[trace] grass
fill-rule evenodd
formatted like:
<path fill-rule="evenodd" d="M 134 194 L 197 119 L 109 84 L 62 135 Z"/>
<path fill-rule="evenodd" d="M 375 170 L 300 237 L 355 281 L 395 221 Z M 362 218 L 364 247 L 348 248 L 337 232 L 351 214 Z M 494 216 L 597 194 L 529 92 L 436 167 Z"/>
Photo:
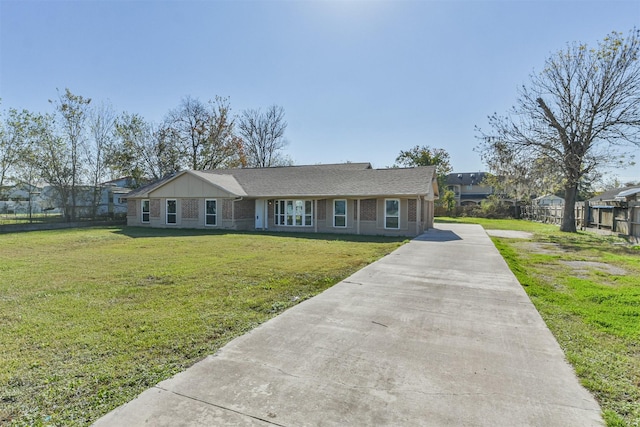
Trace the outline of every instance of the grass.
<path fill-rule="evenodd" d="M 87 425 L 112 409 L 130 400 L 144 390 L 186 368 L 267 319 L 331 286 L 360 268 L 397 248 L 401 239 L 346 236 L 271 235 L 178 230 L 159 230 L 113 227 L 0 234 L 0 425 Z"/>
<path fill-rule="evenodd" d="M 607 426 L 640 426 L 640 247 L 630 245 L 618 237 L 597 235 L 591 232 L 560 233 L 557 226 L 514 220 L 493 220 L 469 218 L 461 219 L 446 218 L 442 221 L 455 222 L 479 223 L 486 229 L 507 229 L 533 232 L 533 238 L 529 240 L 500 238 L 492 239 L 563 349 L 568 360 L 573 366 L 581 382 L 596 398 L 600 403 Z"/>
<path fill-rule="evenodd" d="M 61 214 L 47 214 L 35 213 L 31 215 L 31 217 L 27 214 L 22 213 L 20 214 L 0 214 L 0 225 L 22 224 L 35 223 L 45 223 L 60 222 L 63 220 Z"/>

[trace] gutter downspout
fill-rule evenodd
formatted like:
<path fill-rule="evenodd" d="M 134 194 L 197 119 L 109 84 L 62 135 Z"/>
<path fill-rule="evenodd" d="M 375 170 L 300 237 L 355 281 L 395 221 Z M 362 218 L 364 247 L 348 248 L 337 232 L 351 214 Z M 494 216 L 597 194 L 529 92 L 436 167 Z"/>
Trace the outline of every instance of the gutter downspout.
<path fill-rule="evenodd" d="M 314 211 L 313 209 L 314 216 L 313 220 L 314 224 L 314 232 L 317 233 L 318 233 L 318 218 L 317 214 L 318 210 L 318 200 L 316 199 L 314 199 Z"/>

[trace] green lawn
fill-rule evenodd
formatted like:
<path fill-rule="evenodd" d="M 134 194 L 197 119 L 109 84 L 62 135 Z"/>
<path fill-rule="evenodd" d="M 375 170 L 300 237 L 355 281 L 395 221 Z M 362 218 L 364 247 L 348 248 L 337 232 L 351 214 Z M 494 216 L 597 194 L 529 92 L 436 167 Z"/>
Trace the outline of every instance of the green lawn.
<path fill-rule="evenodd" d="M 47 214 L 35 213 L 30 216 L 27 214 L 22 213 L 18 214 L 0 214 L 0 226 L 5 225 L 25 224 L 30 223 L 43 223 L 62 222 L 62 218 L 60 214 Z"/>
<path fill-rule="evenodd" d="M 469 218 L 460 219 L 442 218 L 442 222 L 480 223 L 485 229 L 509 229 L 533 232 L 532 240 L 493 238 L 494 242 L 562 347 L 568 360 L 574 367 L 583 385 L 592 392 L 602 407 L 608 426 L 640 426 L 640 247 L 630 245 L 618 237 L 597 235 L 592 232 L 560 233 L 557 226 L 514 220 L 493 220 Z"/>
<path fill-rule="evenodd" d="M 360 268 L 397 248 L 402 239 L 346 236 L 280 235 L 173 230 L 157 230 L 113 227 L 0 234 L 0 425 L 86 425 L 160 381 L 186 368 L 267 319 L 331 286 Z"/>

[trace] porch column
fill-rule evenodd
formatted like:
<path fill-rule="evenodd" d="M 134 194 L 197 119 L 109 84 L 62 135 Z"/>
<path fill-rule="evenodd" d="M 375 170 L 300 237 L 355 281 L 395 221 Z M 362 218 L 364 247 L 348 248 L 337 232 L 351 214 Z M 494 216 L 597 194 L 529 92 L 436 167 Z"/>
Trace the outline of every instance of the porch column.
<path fill-rule="evenodd" d="M 269 206 L 269 200 L 267 199 L 265 199 L 264 206 L 263 218 L 264 218 L 263 226 L 263 230 L 267 230 L 268 228 L 269 216 L 268 218 Z"/>
<path fill-rule="evenodd" d="M 421 228 L 422 224 L 421 217 L 422 210 L 421 201 L 421 197 L 419 196 L 417 197 L 416 208 L 417 212 L 416 213 L 416 235 L 420 235 L 421 233 Z M 425 229 L 423 228 L 422 232 Z"/>
<path fill-rule="evenodd" d="M 356 232 L 359 236 L 360 232 L 360 199 L 357 199 L 356 202 L 357 217 L 356 228 Z"/>
<path fill-rule="evenodd" d="M 313 201 L 313 206 L 314 206 L 313 210 L 313 214 L 314 232 L 317 233 L 318 231 L 318 214 L 317 216 L 318 208 L 318 201 L 319 200 L 315 199 Z"/>

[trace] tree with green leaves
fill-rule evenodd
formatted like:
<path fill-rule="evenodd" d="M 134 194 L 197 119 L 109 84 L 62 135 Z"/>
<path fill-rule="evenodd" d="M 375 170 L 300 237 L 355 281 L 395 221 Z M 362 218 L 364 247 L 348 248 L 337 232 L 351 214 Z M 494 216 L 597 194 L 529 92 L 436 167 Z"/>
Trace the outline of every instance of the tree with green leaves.
<path fill-rule="evenodd" d="M 247 163 L 243 156 L 243 152 L 242 139 L 236 133 L 236 124 L 235 117 L 232 116 L 228 98 L 216 96 L 214 100 L 209 102 L 209 127 L 207 135 L 207 140 L 200 154 L 201 160 L 200 169 L 215 169 L 221 167 L 232 167 L 243 166 Z"/>
<path fill-rule="evenodd" d="M 130 176 L 139 185 L 151 180 L 158 180 L 181 170 L 181 155 L 179 149 L 174 145 L 175 140 L 166 136 L 165 129 L 154 130 L 153 125 L 149 123 L 141 116 L 137 114 L 122 113 L 115 121 L 114 142 L 108 146 L 105 155 L 107 164 L 112 171 L 123 176 Z"/>
<path fill-rule="evenodd" d="M 196 170 L 213 169 L 223 166 L 227 167 L 237 165 L 240 159 L 241 145 L 240 140 L 234 133 L 235 121 L 230 113 L 231 109 L 227 98 L 217 96 L 214 100 L 206 104 L 195 98 L 188 96 L 183 98 L 179 106 L 168 113 L 165 119 L 162 131 L 168 142 L 172 144 L 180 150 L 182 166 Z"/>
<path fill-rule="evenodd" d="M 15 176 L 19 168 L 17 166 L 20 159 L 20 155 L 27 142 L 29 130 L 30 118 L 30 113 L 25 110 L 19 111 L 15 109 L 9 109 L 5 117 L 0 122 L 0 193 L 9 180 L 14 181 Z M 0 199 L 2 198 L 2 194 L 0 194 Z"/>
<path fill-rule="evenodd" d="M 451 199 L 452 195 L 455 201 L 455 194 L 451 191 L 451 195 L 447 195 L 448 190 L 446 190 L 447 180 L 447 175 L 453 171 L 450 162 L 450 155 L 445 149 L 439 148 L 432 148 L 428 146 L 417 146 L 405 151 L 401 151 L 395 161 L 395 167 L 435 166 L 439 189 L 441 196 L 440 200 L 438 204 L 443 206 L 446 201 Z M 450 207 L 445 206 L 450 211 Z"/>
<path fill-rule="evenodd" d="M 34 114 L 24 110 L 24 144 L 21 145 L 19 155 L 14 172 L 14 181 L 22 183 L 29 191 L 28 205 L 29 217 L 30 222 L 32 221 L 33 205 L 33 197 L 40 192 L 38 185 L 42 178 L 42 166 L 39 161 L 40 149 L 43 145 L 42 142 L 43 138 L 47 136 L 47 126 L 51 129 L 53 125 L 46 122 L 51 119 L 38 114 Z"/>
<path fill-rule="evenodd" d="M 38 135 L 32 148 L 33 159 L 42 179 L 50 185 L 51 192 L 46 195 L 51 207 L 58 206 L 62 208 L 64 216 L 69 220 L 73 218 L 72 213 L 74 209 L 71 195 L 74 179 L 74 172 L 72 164 L 72 157 L 66 140 L 56 132 L 54 117 L 50 115 L 44 115 L 38 114 L 33 117 L 34 132 Z"/>
<path fill-rule="evenodd" d="M 549 168 L 560 173 L 565 202 L 561 231 L 576 232 L 574 207 L 581 182 L 600 168 L 615 166 L 622 167 L 632 161 L 631 147 L 636 148 L 640 145 L 640 30 L 634 29 L 626 37 L 614 31 L 594 48 L 578 43 L 570 44 L 547 59 L 542 71 L 531 76 L 530 85 L 522 87 L 515 105 L 505 117 L 495 114 L 489 117 L 490 132 L 479 130 L 481 142 L 479 149 L 490 166 L 508 158 L 528 168 L 535 162 L 541 162 Z"/>

